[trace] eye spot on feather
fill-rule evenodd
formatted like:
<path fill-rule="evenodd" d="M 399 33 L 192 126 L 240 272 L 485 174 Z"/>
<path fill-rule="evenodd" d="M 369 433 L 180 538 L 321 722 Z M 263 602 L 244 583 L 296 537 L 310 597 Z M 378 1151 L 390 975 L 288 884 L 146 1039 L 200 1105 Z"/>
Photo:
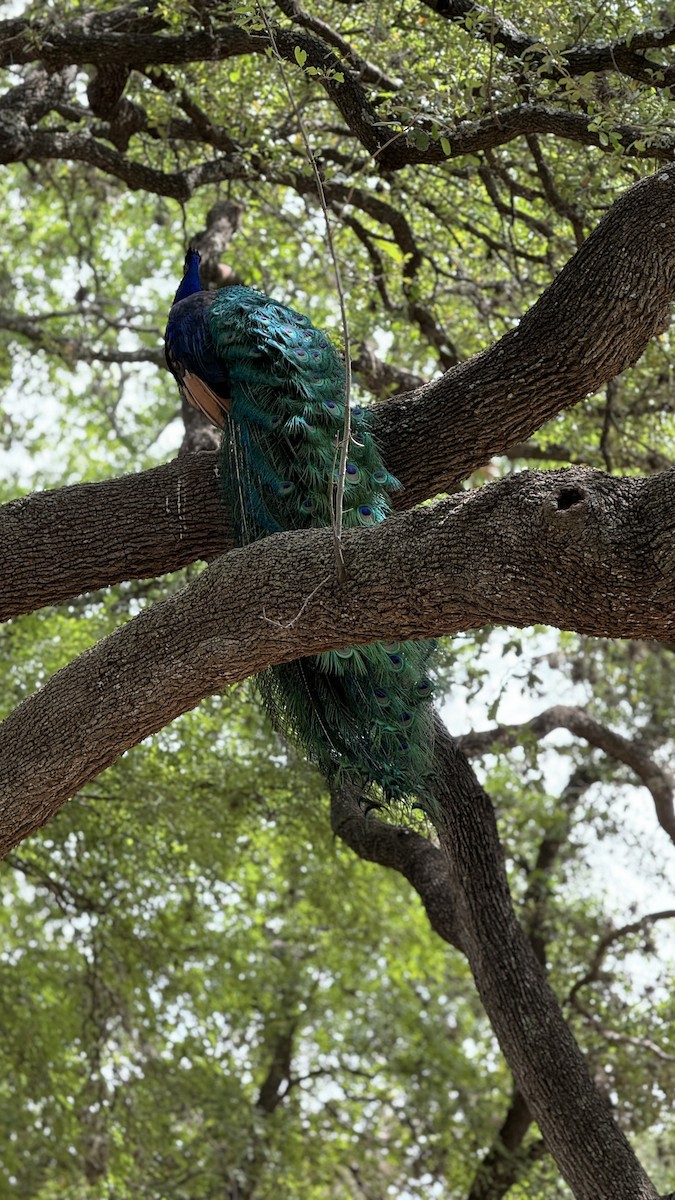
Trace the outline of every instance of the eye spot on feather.
<path fill-rule="evenodd" d="M 348 659 L 352 657 L 354 652 L 353 647 L 343 647 L 335 650 L 335 654 L 342 659 Z"/>
<path fill-rule="evenodd" d="M 400 724 L 404 727 L 408 727 L 411 725 L 413 718 L 411 713 L 407 712 L 402 712 L 399 717 Z"/>
<path fill-rule="evenodd" d="M 295 484 L 289 480 L 282 480 L 276 488 L 276 494 L 282 498 L 287 498 L 294 490 Z"/>
<path fill-rule="evenodd" d="M 422 678 L 416 685 L 416 691 L 419 696 L 422 697 L 428 696 L 431 692 L 432 687 L 430 679 Z"/>
<path fill-rule="evenodd" d="M 369 526 L 375 523 L 376 521 L 375 513 L 371 507 L 367 505 L 360 505 L 357 511 L 357 517 L 360 523 L 365 526 Z"/>
<path fill-rule="evenodd" d="M 358 467 L 352 463 L 347 463 L 345 471 L 346 477 L 346 481 L 351 484 L 357 484 L 361 478 L 361 473 Z"/>
<path fill-rule="evenodd" d="M 375 700 L 379 707 L 383 708 L 388 706 L 390 703 L 390 696 L 386 689 L 379 687 L 375 687 L 373 693 Z"/>
<path fill-rule="evenodd" d="M 324 400 L 323 405 L 324 409 L 333 417 L 337 419 L 341 418 L 342 414 L 340 406 L 335 402 L 331 400 Z"/>
<path fill-rule="evenodd" d="M 372 473 L 372 480 L 376 485 L 381 486 L 387 483 L 388 475 L 386 471 L 378 469 Z"/>
<path fill-rule="evenodd" d="M 307 497 L 301 502 L 300 509 L 304 514 L 309 514 L 313 512 L 315 506 L 314 501 L 311 497 Z"/>
<path fill-rule="evenodd" d="M 402 657 L 398 654 L 390 654 L 388 655 L 392 669 L 397 672 L 403 670 L 403 661 Z"/>

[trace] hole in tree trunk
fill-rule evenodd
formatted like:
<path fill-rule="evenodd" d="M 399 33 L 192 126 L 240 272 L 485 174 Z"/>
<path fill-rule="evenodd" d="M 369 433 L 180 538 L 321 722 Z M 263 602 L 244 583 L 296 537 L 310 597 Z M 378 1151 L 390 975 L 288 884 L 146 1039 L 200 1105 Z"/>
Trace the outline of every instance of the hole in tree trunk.
<path fill-rule="evenodd" d="M 586 497 L 585 491 L 581 488 L 563 488 L 559 493 L 557 499 L 557 504 L 558 510 L 565 510 L 583 502 Z"/>

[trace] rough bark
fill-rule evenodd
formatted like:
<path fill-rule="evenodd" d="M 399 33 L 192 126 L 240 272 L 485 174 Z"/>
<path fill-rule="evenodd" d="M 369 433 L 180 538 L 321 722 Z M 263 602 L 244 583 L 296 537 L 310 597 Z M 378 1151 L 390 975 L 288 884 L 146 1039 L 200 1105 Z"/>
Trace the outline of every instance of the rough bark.
<path fill-rule="evenodd" d="M 675 292 L 675 171 L 665 171 L 637 185 L 621 198 L 517 328 L 486 352 L 447 372 L 440 380 L 376 407 L 375 432 L 385 460 L 406 488 L 393 504 L 404 508 L 454 486 L 476 468 L 528 436 L 543 423 L 637 359 L 653 334 L 664 327 L 670 302 Z M 0 547 L 1 561 L 0 617 L 5 618 L 125 579 L 150 577 L 229 548 L 225 518 L 218 504 L 213 455 L 200 453 L 142 474 L 25 498 L 0 508 Z M 55 546 L 55 528 L 63 540 Z"/>
<path fill-rule="evenodd" d="M 437 796 L 439 807 L 435 821 L 447 865 L 467 955 L 483 1005 L 528 1107 L 577 1200 L 657 1200 L 657 1194 L 611 1114 L 608 1102 L 597 1090 L 541 968 L 514 915 L 492 807 L 466 760 L 441 726 L 437 731 Z"/>
<path fill-rule="evenodd" d="M 675 171 L 671 167 L 639 183 L 619 199 L 517 327 L 488 350 L 447 372 L 441 379 L 409 395 L 394 398 L 378 409 L 378 438 L 386 463 L 406 484 L 405 504 L 415 503 L 452 486 L 495 455 L 503 453 L 514 443 L 522 441 L 558 412 L 574 404 L 637 360 L 650 339 L 667 326 L 675 290 Z"/>
<path fill-rule="evenodd" d="M 152 578 L 200 559 L 211 559 L 231 547 L 226 514 L 219 500 L 214 453 L 181 456 L 166 465 L 135 475 L 37 493 L 10 502 L 0 507 L 0 620 L 128 579 Z"/>
<path fill-rule="evenodd" d="M 441 851 L 428 839 L 411 829 L 392 825 L 379 820 L 368 819 L 359 795 L 353 788 L 343 785 L 331 789 L 331 823 L 333 831 L 359 857 L 397 871 L 408 881 L 418 894 L 433 930 L 449 944 L 462 951 L 462 934 L 457 922 L 454 903 L 450 890 L 446 864 Z"/>
<path fill-rule="evenodd" d="M 349 531 L 344 540 L 349 586 L 341 590 L 336 582 L 331 530 L 279 534 L 218 559 L 184 590 L 142 613 L 57 674 L 0 725 L 0 825 L 3 853 L 48 819 L 64 800 L 122 753 L 212 692 L 276 663 L 352 643 L 454 633 L 489 623 L 524 625 L 540 622 L 599 636 L 671 639 L 675 636 L 675 558 L 672 528 L 674 473 L 643 479 L 616 480 L 577 468 L 574 472 L 517 475 L 434 506 L 410 511 L 369 530 Z"/>

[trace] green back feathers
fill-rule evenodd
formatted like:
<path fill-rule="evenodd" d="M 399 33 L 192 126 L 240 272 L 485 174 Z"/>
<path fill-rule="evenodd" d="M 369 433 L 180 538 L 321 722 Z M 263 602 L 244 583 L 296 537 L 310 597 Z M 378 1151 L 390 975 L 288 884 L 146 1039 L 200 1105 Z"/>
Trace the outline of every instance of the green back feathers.
<path fill-rule="evenodd" d="M 231 410 L 220 453 L 223 493 L 232 513 L 237 541 L 243 545 L 274 532 L 328 525 L 331 521 L 331 500 L 338 464 L 338 441 L 344 422 L 345 374 L 342 362 L 328 339 L 304 316 L 247 288 L 233 287 L 218 291 L 208 313 L 211 335 L 229 377 Z M 272 668 L 258 678 L 261 695 L 275 727 L 298 743 L 329 779 L 342 770 L 364 784 L 378 784 L 387 797 L 425 799 L 432 758 L 431 684 L 426 673 L 432 641 L 353 646 Z M 374 525 L 390 513 L 387 492 L 400 486 L 384 466 L 369 428 L 369 413 L 356 406 L 351 411 L 351 436 L 345 480 L 343 523 L 345 528 Z"/>

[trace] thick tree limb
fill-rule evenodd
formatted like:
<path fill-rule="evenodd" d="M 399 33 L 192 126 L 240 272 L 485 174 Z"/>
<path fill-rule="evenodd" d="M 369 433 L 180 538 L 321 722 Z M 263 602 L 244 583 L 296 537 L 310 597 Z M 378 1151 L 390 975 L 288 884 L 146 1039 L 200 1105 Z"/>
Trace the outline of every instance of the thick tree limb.
<path fill-rule="evenodd" d="M 518 1081 L 511 1106 L 493 1146 L 477 1174 L 470 1193 L 471 1200 L 502 1196 L 522 1171 L 523 1155 L 517 1152 L 534 1116 L 578 1200 L 655 1200 L 656 1194 L 614 1121 L 608 1105 L 591 1080 L 557 1002 L 516 919 L 509 895 L 492 807 L 463 755 L 438 723 L 438 777 L 434 786 L 439 807 L 434 819 L 441 842 L 441 853 L 417 834 L 365 819 L 356 794 L 348 788 L 334 789 L 332 797 L 332 827 L 361 856 L 401 871 L 419 892 L 436 931 L 467 954 L 482 999 L 506 1057 Z M 575 778 L 570 791 L 570 805 L 588 781 Z M 557 851 L 547 847 L 547 857 Z"/>
<path fill-rule="evenodd" d="M 351 643 L 453 633 L 491 623 L 524 625 L 541 622 L 594 635 L 668 639 L 675 637 L 674 472 L 645 479 L 618 480 L 579 470 L 538 475 L 523 473 L 428 508 L 416 509 L 368 530 L 348 531 L 343 538 L 349 585 L 341 590 L 335 580 L 331 529 L 279 534 L 219 559 L 184 590 L 143 613 L 60 672 L 0 725 L 0 819 L 5 851 L 49 818 L 65 799 L 127 749 L 211 693 L 275 663 Z"/>
<path fill-rule="evenodd" d="M 331 821 L 334 831 L 359 857 L 399 871 L 418 892 L 433 929 L 446 941 L 463 951 L 466 934 L 458 922 L 458 906 L 448 878 L 444 856 L 432 843 L 415 832 L 385 824 L 376 817 L 364 815 L 364 807 L 354 789 L 343 787 L 332 791 Z M 478 1168 L 467 1200 L 500 1200 L 520 1176 L 534 1153 L 537 1157 L 546 1151 L 541 1140 L 523 1152 L 522 1143 L 532 1123 L 532 1117 L 522 1092 L 516 1087 L 508 1111 L 491 1147 Z M 562 838 L 559 834 L 545 837 L 541 844 L 525 903 L 526 910 L 534 903 L 528 917 L 527 934 L 541 964 L 541 918 L 542 914 L 541 875 L 548 871 L 559 850 Z M 608 949 L 617 938 L 646 929 L 652 924 L 675 915 L 670 910 L 651 914 L 632 924 L 611 932 L 602 939 L 589 969 L 572 990 L 571 998 L 577 1010 L 588 1016 L 576 997 L 577 991 L 595 978 Z M 596 777 L 585 768 L 573 772 L 560 800 L 569 817 L 580 796 Z M 610 1040 L 625 1040 L 667 1061 L 672 1058 L 651 1040 L 642 1038 L 628 1039 L 599 1027 L 599 1032 Z M 464 741 L 470 752 L 482 752 L 485 738 L 479 734 L 475 743 L 470 734 Z M 559 1085 L 564 1092 L 567 1085 L 566 1066 L 560 1063 Z"/>
<path fill-rule="evenodd" d="M 608 136 L 629 157 L 671 162 L 675 156 L 675 137 L 668 133 L 648 134 L 641 125 L 616 124 L 607 130 L 597 131 L 590 117 L 545 104 L 523 104 L 474 121 L 464 121 L 447 130 L 445 137 L 451 148 L 448 155 L 439 142 L 432 142 L 425 150 L 410 144 L 404 134 L 397 135 L 382 150 L 379 139 L 372 136 L 373 125 L 360 117 L 351 130 L 365 148 L 375 157 L 382 171 L 396 171 L 412 165 L 438 165 L 456 157 L 497 148 L 522 135 L 547 134 L 604 150 Z M 90 133 L 32 129 L 22 114 L 12 114 L 12 119 L 0 119 L 0 163 L 4 164 L 25 159 L 44 161 L 54 158 L 88 163 L 138 189 L 173 198 L 181 202 L 187 201 L 197 188 L 241 176 L 245 170 L 239 154 L 228 153 L 182 170 L 168 173 L 145 165 L 114 150 Z"/>
<path fill-rule="evenodd" d="M 405 503 L 413 503 L 444 490 L 517 442 L 522 441 L 562 409 L 573 404 L 636 361 L 652 336 L 666 328 L 675 291 L 675 170 L 666 170 L 637 184 L 617 201 L 595 230 L 517 326 L 490 349 L 450 370 L 440 379 L 407 396 L 393 398 L 378 409 L 377 438 L 389 468 L 407 484 Z M 461 462 L 461 475 L 455 475 L 454 464 Z"/>
<path fill-rule="evenodd" d="M 355 789 L 344 786 L 331 788 L 331 823 L 334 833 L 360 857 L 399 872 L 417 892 L 433 930 L 448 943 L 463 952 L 462 931 L 459 926 L 444 855 L 429 839 L 408 828 L 394 826 L 366 813 L 364 805 Z M 533 1122 L 522 1094 L 514 1087 L 511 1104 L 488 1152 L 481 1162 L 468 1195 L 468 1200 L 500 1200 L 520 1175 L 528 1159 L 521 1149 L 523 1140 Z"/>
<path fill-rule="evenodd" d="M 331 823 L 333 831 L 360 858 L 396 870 L 405 877 L 419 895 L 432 929 L 449 944 L 462 951 L 462 935 L 457 923 L 444 856 L 432 842 L 412 829 L 395 826 L 364 814 L 364 806 L 357 791 L 345 785 L 331 789 Z"/>
<path fill-rule="evenodd" d="M 442 727 L 437 729 L 437 758 L 439 773 L 434 787 L 440 807 L 435 822 L 447 861 L 458 917 L 465 934 L 466 952 L 484 1007 L 527 1105 L 577 1200 L 657 1200 L 657 1194 L 612 1117 L 610 1108 L 593 1083 L 556 1000 L 515 917 L 508 888 L 492 806 L 465 759 Z"/>
<path fill-rule="evenodd" d="M 451 488 L 473 471 L 524 438 L 566 406 L 572 405 L 637 359 L 654 333 L 664 328 L 675 289 L 675 169 L 643 180 L 620 199 L 515 330 L 488 350 L 448 372 L 440 379 L 376 407 L 373 427 L 385 461 L 406 487 L 393 503 L 402 508 Z M 0 593 L 0 616 L 5 617 L 106 584 L 154 575 L 227 548 L 213 482 L 214 459 L 207 454 L 143 474 L 27 498 L 0 509 L 0 544 L 6 555 Z M 67 560 L 52 540 L 57 518 L 71 548 Z M 86 495 L 87 518 L 77 521 Z M 177 520 L 180 478 L 181 522 Z M 29 548 L 27 519 L 32 522 Z"/>
<path fill-rule="evenodd" d="M 169 464 L 135 475 L 39 493 L 10 502 L 0 508 L 0 620 L 124 580 L 153 577 L 182 567 L 198 558 L 211 559 L 231 547 L 226 515 L 219 501 L 214 453 L 181 456 Z"/>

